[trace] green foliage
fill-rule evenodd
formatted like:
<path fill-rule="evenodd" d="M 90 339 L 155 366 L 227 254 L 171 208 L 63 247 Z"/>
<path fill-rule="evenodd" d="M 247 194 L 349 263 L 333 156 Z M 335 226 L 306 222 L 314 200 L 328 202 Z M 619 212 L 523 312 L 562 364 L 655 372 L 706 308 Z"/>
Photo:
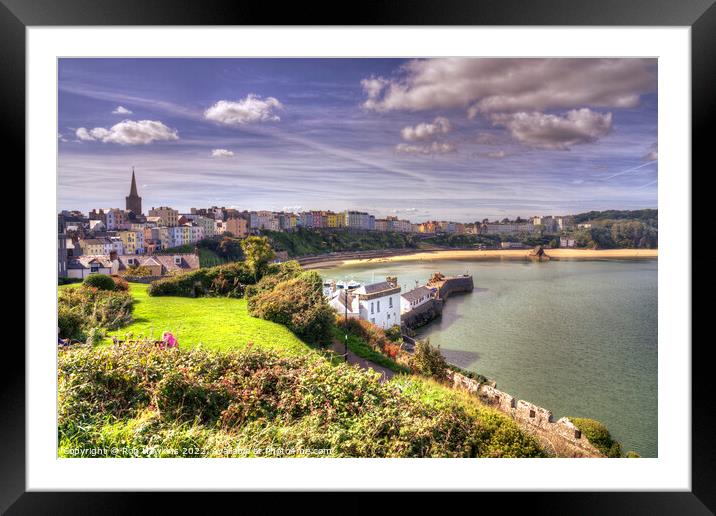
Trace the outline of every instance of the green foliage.
<path fill-rule="evenodd" d="M 111 291 L 115 289 L 115 283 L 111 276 L 104 274 L 93 273 L 86 277 L 83 281 L 84 285 L 97 288 L 97 289 Z"/>
<path fill-rule="evenodd" d="M 582 418 L 577 418 L 569 417 L 572 423 L 581 431 L 591 444 L 595 446 L 598 450 L 608 457 L 613 458 L 618 458 L 622 456 L 621 444 L 617 441 L 613 440 L 607 428 L 600 422 L 592 419 Z"/>
<path fill-rule="evenodd" d="M 305 450 L 324 450 L 329 457 L 536 457 L 545 456 L 533 437 L 521 431 L 514 421 L 468 397 L 428 381 L 407 377 L 381 384 L 376 373 L 341 364 L 334 366 L 315 354 L 287 356 L 260 350 L 227 353 L 202 350 L 160 349 L 148 343 L 142 343 L 94 348 L 83 346 L 60 350 L 58 362 L 58 434 L 61 456 L 76 456 L 72 450 L 107 449 L 107 456 L 179 456 L 190 457 L 235 456 L 273 456 L 269 450 L 282 448 L 287 451 L 279 456 L 315 456 Z"/>
<path fill-rule="evenodd" d="M 447 376 L 448 366 L 447 362 L 440 351 L 440 348 L 431 345 L 428 339 L 416 343 L 414 352 L 410 364 L 413 371 L 417 373 L 434 379 L 440 381 L 445 380 Z"/>
<path fill-rule="evenodd" d="M 246 290 L 246 297 L 248 301 L 248 307 L 251 312 L 254 308 L 256 298 L 262 294 L 272 291 L 281 282 L 298 277 L 304 271 L 297 261 L 291 260 L 286 262 L 272 264 L 268 265 L 266 273 L 255 285 L 248 286 Z"/>
<path fill-rule="evenodd" d="M 385 337 L 392 342 L 402 343 L 402 334 L 400 326 L 396 325 L 384 331 Z"/>
<path fill-rule="evenodd" d="M 253 271 L 256 281 L 262 276 L 269 262 L 275 258 L 275 254 L 267 237 L 249 236 L 240 242 L 241 248 L 245 257 L 245 262 L 251 271 Z"/>
<path fill-rule="evenodd" d="M 63 339 L 80 340 L 84 340 L 84 334 L 82 330 L 82 317 L 78 310 L 74 310 L 66 304 L 60 304 L 58 308 L 58 319 L 59 337 Z"/>
<path fill-rule="evenodd" d="M 310 229 L 300 228 L 293 231 L 287 232 L 262 231 L 269 239 L 272 245 L 276 250 L 285 251 L 292 257 L 343 251 L 358 251 L 367 250 L 416 248 L 418 241 L 414 235 L 394 232 L 385 232 L 339 228 Z"/>
<path fill-rule="evenodd" d="M 621 220 L 628 219 L 639 220 L 653 226 L 657 227 L 658 214 L 658 210 L 654 209 L 644 209 L 640 210 L 616 210 L 592 211 L 578 214 L 573 217 L 575 224 L 593 221 L 608 220 Z"/>
<path fill-rule="evenodd" d="M 148 292 L 150 296 L 216 297 L 215 296 L 242 298 L 247 284 L 255 283 L 255 276 L 248 266 L 242 262 L 231 263 L 204 269 L 184 272 L 154 281 L 150 285 Z"/>
<path fill-rule="evenodd" d="M 254 296 L 251 301 L 250 311 L 251 315 L 284 325 L 301 338 L 311 343 L 322 345 L 330 342 L 331 330 L 334 319 L 333 311 L 328 305 L 322 293 L 322 279 L 315 271 L 303 272 L 300 276 L 277 283 L 272 290 L 267 290 Z"/>
<path fill-rule="evenodd" d="M 641 458 L 641 457 L 638 453 L 633 451 L 630 451 L 626 453 L 625 457 L 628 458 Z"/>
<path fill-rule="evenodd" d="M 366 359 L 376 364 L 391 370 L 397 373 L 408 373 L 409 369 L 388 356 L 380 349 L 372 346 L 361 336 L 349 330 L 347 342 L 349 350 L 358 356 Z M 342 343 L 345 342 L 345 328 L 342 320 L 332 327 L 332 335 L 334 340 Z"/>
<path fill-rule="evenodd" d="M 132 297 L 128 292 L 109 290 L 103 290 L 84 284 L 79 288 L 71 288 L 63 289 L 59 292 L 58 303 L 58 325 L 60 329 L 60 337 L 81 340 L 85 339 L 93 329 L 110 330 L 116 329 L 131 322 L 134 302 Z M 111 277 L 107 276 L 108 279 L 114 283 Z M 96 335 L 96 331 L 91 334 Z"/>
<path fill-rule="evenodd" d="M 79 278 L 73 278 L 58 276 L 58 285 L 64 285 L 77 283 L 81 283 L 83 279 Z"/>

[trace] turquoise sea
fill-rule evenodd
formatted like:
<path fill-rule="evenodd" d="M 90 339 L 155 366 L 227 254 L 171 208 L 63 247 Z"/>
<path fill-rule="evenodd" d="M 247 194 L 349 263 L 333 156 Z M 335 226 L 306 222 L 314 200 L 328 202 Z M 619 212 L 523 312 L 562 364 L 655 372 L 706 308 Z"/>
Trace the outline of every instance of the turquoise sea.
<path fill-rule="evenodd" d="M 524 261 L 473 261 L 444 260 L 427 262 L 412 261 L 345 266 L 318 270 L 324 278 L 349 279 L 365 282 L 382 280 L 386 275 L 395 275 L 404 290 L 413 288 L 417 281 L 423 285 L 434 271 L 449 275 L 472 273 L 476 289 L 471 293 L 448 298 L 442 317 L 419 330 L 419 336 L 437 344 L 450 362 L 496 380 L 499 389 L 552 410 L 556 419 L 566 415 L 589 417 L 602 421 L 627 450 L 634 450 L 644 457 L 657 457 L 657 260 L 617 260 L 528 262 Z"/>

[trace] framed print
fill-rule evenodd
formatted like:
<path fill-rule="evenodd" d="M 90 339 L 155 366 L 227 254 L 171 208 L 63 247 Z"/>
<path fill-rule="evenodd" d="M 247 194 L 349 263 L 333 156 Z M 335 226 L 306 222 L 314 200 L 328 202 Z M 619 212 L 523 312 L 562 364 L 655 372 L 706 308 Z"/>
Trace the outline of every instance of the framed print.
<path fill-rule="evenodd" d="M 316 4 L 269 13 L 257 6 L 152 3 L 2 2 L 0 13 L 5 78 L 1 95 L 11 147 L 24 164 L 27 184 L 26 354 L 3 380 L 7 411 L 2 509 L 13 515 L 31 512 L 135 511 L 142 491 L 173 491 L 173 503 L 188 504 L 183 491 L 356 491 L 413 491 L 510 492 L 511 502 L 540 513 L 566 503 L 580 513 L 708 514 L 716 508 L 705 352 L 691 339 L 691 162 L 705 155 L 705 124 L 713 104 L 715 8 L 708 1 L 643 3 L 521 2 L 376 3 L 347 20 L 334 19 Z"/>

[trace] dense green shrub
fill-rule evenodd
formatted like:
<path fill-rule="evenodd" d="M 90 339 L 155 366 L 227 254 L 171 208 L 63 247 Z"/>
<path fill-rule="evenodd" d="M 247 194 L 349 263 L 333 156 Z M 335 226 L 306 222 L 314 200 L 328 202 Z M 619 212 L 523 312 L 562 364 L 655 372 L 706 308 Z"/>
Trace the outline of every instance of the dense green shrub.
<path fill-rule="evenodd" d="M 94 287 L 101 290 L 111 291 L 115 289 L 115 283 L 112 277 L 105 274 L 101 274 L 95 273 L 91 274 L 85 278 L 83 283 L 87 286 Z"/>
<path fill-rule="evenodd" d="M 302 273 L 298 277 L 277 283 L 272 290 L 266 291 L 253 297 L 250 315 L 285 325 L 299 337 L 311 343 L 323 345 L 330 341 L 334 315 L 333 311 L 328 305 L 323 295 L 321 278 L 316 272 L 311 271 Z"/>
<path fill-rule="evenodd" d="M 607 428 L 600 422 L 592 419 L 584 418 L 577 418 L 569 417 L 573 424 L 581 431 L 591 444 L 595 446 L 598 450 L 608 457 L 621 457 L 622 453 L 621 444 L 617 441 L 613 440 Z"/>
<path fill-rule="evenodd" d="M 153 281 L 148 288 L 148 294 L 152 296 L 213 297 L 233 297 L 240 298 L 244 296 L 245 287 L 255 282 L 254 273 L 242 262 L 235 262 L 209 268 L 179 273 L 175 275 Z"/>
<path fill-rule="evenodd" d="M 84 285 L 78 288 L 65 289 L 60 291 L 58 299 L 58 313 L 65 317 L 69 317 L 69 313 L 80 318 L 82 332 L 86 334 L 91 328 L 99 328 L 105 330 L 113 330 L 131 323 L 134 300 L 129 292 L 109 290 L 101 290 L 95 287 Z M 114 284 L 112 278 L 106 277 Z M 67 318 L 64 324 L 69 324 Z"/>
<path fill-rule="evenodd" d="M 145 455 L 176 456 L 167 450 L 176 449 L 179 456 L 316 456 L 301 450 L 325 450 L 325 456 L 342 457 L 536 457 L 544 455 L 534 438 L 522 432 L 510 418 L 479 404 L 475 399 L 425 380 L 407 377 L 381 384 L 376 373 L 342 364 L 334 366 L 316 354 L 288 356 L 266 351 L 214 352 L 202 349 L 182 350 L 176 348 L 161 350 L 148 343 L 96 347 L 81 346 L 60 350 L 58 365 L 58 432 L 61 456 L 72 456 L 72 449 L 106 448 L 111 456 L 132 456 L 131 448 L 146 450 Z M 273 455 L 267 449 L 285 449 L 285 454 Z"/>
<path fill-rule="evenodd" d="M 448 365 L 439 348 L 431 345 L 428 339 L 417 342 L 410 363 L 413 372 L 441 381 L 447 378 Z"/>
<path fill-rule="evenodd" d="M 285 262 L 271 264 L 267 266 L 266 274 L 254 285 L 247 286 L 245 294 L 248 302 L 248 306 L 250 311 L 254 309 L 255 299 L 260 295 L 273 290 L 281 282 L 298 277 L 304 271 L 298 262 L 292 260 Z"/>
<path fill-rule="evenodd" d="M 74 278 L 58 276 L 58 285 L 64 285 L 83 282 L 81 278 Z"/>
<path fill-rule="evenodd" d="M 80 340 L 84 340 L 84 334 L 82 330 L 82 316 L 77 309 L 76 311 L 66 304 L 60 304 L 58 307 L 58 321 L 59 337 L 63 339 Z"/>

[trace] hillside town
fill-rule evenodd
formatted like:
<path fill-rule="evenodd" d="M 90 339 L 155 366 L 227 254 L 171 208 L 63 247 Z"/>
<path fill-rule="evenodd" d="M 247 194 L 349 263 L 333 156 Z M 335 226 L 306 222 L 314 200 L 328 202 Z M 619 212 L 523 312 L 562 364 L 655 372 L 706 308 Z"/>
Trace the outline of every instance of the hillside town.
<path fill-rule="evenodd" d="M 83 277 L 102 268 L 100 258 L 94 264 L 91 257 L 109 257 L 111 253 L 120 257 L 121 266 L 143 266 L 158 267 L 165 273 L 173 268 L 192 268 L 193 260 L 185 258 L 160 267 L 161 258 L 148 259 L 160 252 L 194 244 L 206 238 L 225 235 L 241 238 L 264 231 L 289 232 L 299 229 L 360 230 L 426 235 L 485 235 L 530 234 L 540 232 L 552 233 L 590 226 L 586 224 L 575 225 L 572 216 L 537 216 L 527 219 L 493 221 L 485 220 L 471 223 L 432 220 L 415 223 L 392 215 L 381 218 L 366 212 L 350 210 L 341 211 L 317 210 L 297 212 L 251 211 L 223 207 L 191 208 L 188 214 L 168 206 L 153 206 L 144 214 L 141 197 L 138 191 L 135 172 L 132 168 L 130 188 L 125 200 L 125 208 L 96 208 L 86 213 L 76 210 L 64 210 L 58 214 L 58 272 L 61 277 Z M 574 239 L 562 237 L 560 247 L 575 247 Z M 514 243 L 504 242 L 502 247 L 512 247 Z"/>

